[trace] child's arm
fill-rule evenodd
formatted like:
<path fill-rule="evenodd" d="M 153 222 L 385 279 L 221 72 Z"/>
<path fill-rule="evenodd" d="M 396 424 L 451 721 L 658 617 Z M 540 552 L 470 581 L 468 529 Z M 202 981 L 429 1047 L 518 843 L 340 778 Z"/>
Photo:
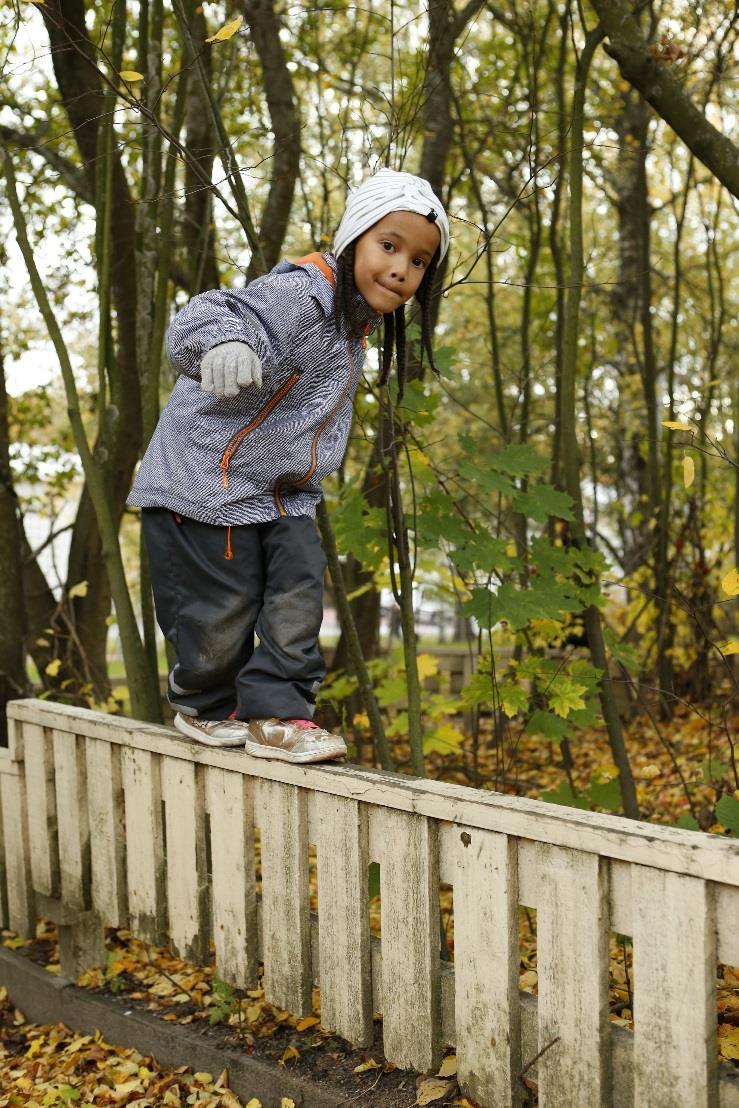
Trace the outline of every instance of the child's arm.
<path fill-rule="evenodd" d="M 226 342 L 214 347 L 205 354 L 201 363 L 201 386 L 204 391 L 212 392 L 218 396 L 236 396 L 241 388 L 253 385 L 260 389 L 262 384 L 262 370 L 260 360 L 249 346 L 241 342 Z"/>
<path fill-rule="evenodd" d="M 197 380 L 201 380 L 201 364 L 208 351 L 223 344 L 245 343 L 260 361 L 265 379 L 271 379 L 278 365 L 291 358 L 296 341 L 304 338 L 313 329 L 323 311 L 311 292 L 310 278 L 303 270 L 291 270 L 269 276 L 242 289 L 208 291 L 194 296 L 184 308 L 175 315 L 166 336 L 167 355 L 174 370 Z"/>

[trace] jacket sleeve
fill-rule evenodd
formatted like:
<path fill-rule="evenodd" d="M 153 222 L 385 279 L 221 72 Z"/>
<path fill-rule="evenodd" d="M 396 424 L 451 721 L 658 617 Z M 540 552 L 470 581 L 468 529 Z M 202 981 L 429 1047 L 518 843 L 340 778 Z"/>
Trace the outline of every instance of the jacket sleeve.
<path fill-rule="evenodd" d="M 218 289 L 196 295 L 175 316 L 166 334 L 166 347 L 168 359 L 175 372 L 199 380 L 202 357 L 212 348 L 223 343 L 237 341 L 247 344 L 257 355 L 262 363 L 264 384 L 274 380 L 277 369 L 292 361 L 297 341 L 315 327 L 322 310 L 311 292 L 310 278 L 302 269 L 284 272 L 270 273 L 241 289 Z"/>

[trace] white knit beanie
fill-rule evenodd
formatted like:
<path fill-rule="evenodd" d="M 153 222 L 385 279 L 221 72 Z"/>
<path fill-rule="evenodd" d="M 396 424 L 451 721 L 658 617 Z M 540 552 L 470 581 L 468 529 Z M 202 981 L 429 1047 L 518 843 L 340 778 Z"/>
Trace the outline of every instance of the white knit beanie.
<path fill-rule="evenodd" d="M 383 168 L 367 179 L 349 195 L 344 213 L 334 238 L 334 254 L 337 259 L 347 245 L 392 211 L 409 211 L 428 217 L 433 215 L 433 219 L 440 232 L 440 261 L 444 258 L 449 246 L 449 225 L 446 213 L 427 181 L 409 173 Z"/>

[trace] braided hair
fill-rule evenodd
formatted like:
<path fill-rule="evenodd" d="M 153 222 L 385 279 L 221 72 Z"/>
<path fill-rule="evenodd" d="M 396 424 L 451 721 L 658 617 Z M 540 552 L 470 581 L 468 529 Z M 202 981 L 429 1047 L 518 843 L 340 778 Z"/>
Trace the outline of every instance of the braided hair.
<path fill-rule="evenodd" d="M 356 314 L 356 287 L 354 281 L 355 241 L 346 246 L 337 259 L 336 284 L 334 303 L 334 320 L 337 331 L 340 331 L 345 322 L 349 336 L 362 337 L 362 330 Z M 398 385 L 398 399 L 402 400 L 407 374 L 407 354 L 405 320 L 405 304 L 383 315 L 384 323 L 382 345 L 382 359 L 379 383 L 382 388 L 388 381 L 394 351 L 396 360 Z M 421 309 L 421 364 L 425 350 L 432 372 L 439 373 L 433 361 L 432 338 L 432 306 L 434 287 L 440 252 L 438 247 L 427 267 L 415 295 Z"/>

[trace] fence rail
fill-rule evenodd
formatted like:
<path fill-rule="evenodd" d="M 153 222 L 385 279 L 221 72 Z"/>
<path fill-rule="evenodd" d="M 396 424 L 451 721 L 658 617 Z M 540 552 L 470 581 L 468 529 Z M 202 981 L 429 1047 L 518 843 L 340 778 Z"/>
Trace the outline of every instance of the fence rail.
<path fill-rule="evenodd" d="M 159 944 L 168 934 L 174 950 L 189 961 L 205 961 L 213 938 L 218 976 L 235 986 L 252 987 L 261 960 L 267 1000 L 296 1014 L 310 1014 L 312 985 L 320 986 L 321 1024 L 359 1046 L 371 1043 L 373 1012 L 382 1012 L 384 1055 L 398 1066 L 428 1071 L 438 1065 L 444 1045 L 456 1046 L 460 1088 L 486 1108 L 512 1108 L 522 1102 L 521 1069 L 544 1047 L 544 1053 L 526 1073 L 537 1077 L 542 1108 L 735 1108 L 739 1103 L 738 1071 L 717 1061 L 716 962 L 739 965 L 739 844 L 735 841 L 375 770 L 335 765 L 299 766 L 249 758 L 243 752 L 200 747 L 161 727 L 36 699 L 9 704 L 10 746 L 0 754 L 0 913 L 4 926 L 30 937 L 39 913 L 58 922 L 63 963 L 75 969 L 103 958 L 103 926 L 126 927 L 139 938 Z M 633 937 L 634 1033 L 609 1022 L 609 933 L 613 931 Z M 518 905 L 537 911 L 538 998 L 519 992 Z M 453 964 L 439 960 L 439 887 L 452 885 L 455 935 Z M 370 936 L 368 904 L 369 862 L 380 865 L 381 941 Z M 318 912 L 311 912 L 308 873 L 309 844 L 317 850 Z M 260 830 L 262 893 L 256 896 L 254 827 Z"/>

